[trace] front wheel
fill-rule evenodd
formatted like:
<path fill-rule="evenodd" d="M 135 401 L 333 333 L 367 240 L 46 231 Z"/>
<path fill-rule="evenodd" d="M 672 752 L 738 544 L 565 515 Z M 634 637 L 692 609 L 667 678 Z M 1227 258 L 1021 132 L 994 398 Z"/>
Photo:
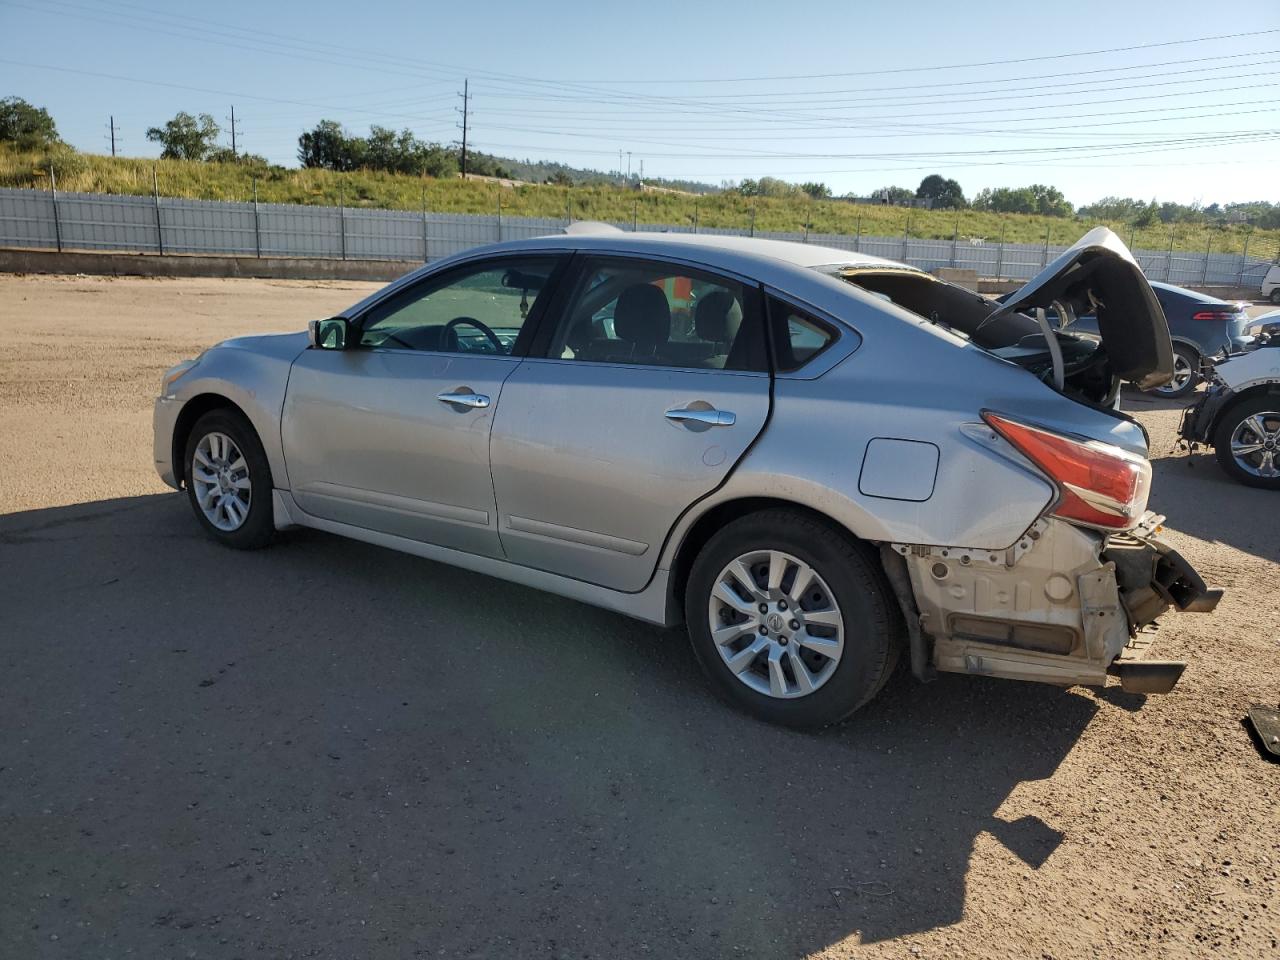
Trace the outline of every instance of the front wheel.
<path fill-rule="evenodd" d="M 1154 395 L 1166 398 L 1180 398 L 1190 393 L 1198 383 L 1199 355 L 1192 348 L 1179 344 L 1174 345 L 1174 367 L 1172 379 L 1166 384 L 1152 388 L 1148 392 Z"/>
<path fill-rule="evenodd" d="M 1226 473 L 1234 479 L 1244 484 L 1267 489 L 1280 490 L 1280 396 L 1264 395 L 1229 406 L 1220 416 L 1212 438 L 1217 459 Z"/>
<path fill-rule="evenodd" d="M 185 450 L 185 478 L 189 502 L 198 520 L 208 533 L 224 544 L 241 549 L 256 549 L 269 543 L 274 533 L 272 510 L 272 479 L 265 453 L 253 428 L 240 413 L 228 409 L 216 409 L 200 417 L 188 437 Z"/>
<path fill-rule="evenodd" d="M 791 510 L 771 510 L 745 516 L 723 527 L 702 549 L 693 564 L 686 592 L 686 621 L 695 655 L 720 695 L 761 719 L 800 728 L 819 728 L 842 720 L 872 698 L 884 685 L 896 662 L 900 645 L 900 617 L 878 560 L 855 541 L 821 521 Z"/>
<path fill-rule="evenodd" d="M 1280 305 L 1280 286 L 1271 291 L 1269 299 L 1272 304 Z"/>

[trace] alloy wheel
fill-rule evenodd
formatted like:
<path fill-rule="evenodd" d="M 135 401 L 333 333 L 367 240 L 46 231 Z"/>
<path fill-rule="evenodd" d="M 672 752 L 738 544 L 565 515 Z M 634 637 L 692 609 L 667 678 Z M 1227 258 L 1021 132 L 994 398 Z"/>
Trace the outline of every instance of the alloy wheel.
<path fill-rule="evenodd" d="M 215 528 L 230 533 L 240 528 L 248 516 L 251 503 L 252 489 L 247 461 L 235 442 L 226 433 L 210 432 L 201 438 L 194 451 L 191 467 L 191 478 L 197 503 L 204 516 Z"/>
<path fill-rule="evenodd" d="M 844 619 L 830 588 L 816 570 L 793 555 L 778 550 L 760 550 L 741 555 L 724 567 L 713 584 L 708 609 L 711 637 L 725 665 L 738 680 L 756 692 L 779 699 L 792 699 L 812 694 L 830 679 L 839 664 L 844 647 Z"/>
<path fill-rule="evenodd" d="M 1243 418 L 1233 429 L 1230 439 L 1231 454 L 1237 465 L 1247 473 L 1260 478 L 1271 479 L 1280 478 L 1280 411 L 1259 411 Z"/>
<path fill-rule="evenodd" d="M 1191 361 L 1183 353 L 1175 351 L 1174 356 L 1174 363 L 1172 379 L 1167 383 L 1155 388 L 1153 393 L 1169 395 L 1177 394 L 1184 390 L 1195 374 Z"/>

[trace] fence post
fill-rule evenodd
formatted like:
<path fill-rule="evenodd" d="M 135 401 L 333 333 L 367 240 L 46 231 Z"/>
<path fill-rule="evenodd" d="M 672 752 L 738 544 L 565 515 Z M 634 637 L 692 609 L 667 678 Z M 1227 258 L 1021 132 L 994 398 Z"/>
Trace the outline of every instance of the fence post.
<path fill-rule="evenodd" d="M 633 199 L 633 232 L 636 232 L 638 228 L 638 199 Z"/>
<path fill-rule="evenodd" d="M 421 198 L 422 212 L 422 244 L 423 260 L 424 264 L 429 262 L 428 227 L 427 212 L 426 191 L 425 184 L 422 188 Z"/>
<path fill-rule="evenodd" d="M 55 231 L 56 251 L 62 253 L 62 240 L 61 235 L 59 209 L 57 197 L 56 177 L 55 168 L 51 165 L 49 169 L 51 188 L 51 197 L 53 209 L 53 216 Z"/>
<path fill-rule="evenodd" d="M 950 263 L 950 267 L 955 268 L 957 263 L 958 232 L 960 220 L 960 213 L 957 211 L 955 223 L 953 229 L 953 237 L 951 245 Z"/>
<path fill-rule="evenodd" d="M 153 165 L 153 196 L 155 219 L 157 234 L 157 245 L 159 254 L 164 256 L 163 236 L 161 214 L 158 193 L 158 175 L 155 167 Z"/>
<path fill-rule="evenodd" d="M 572 223 L 571 204 L 571 196 L 566 187 L 566 227 Z"/>
<path fill-rule="evenodd" d="M 1236 285 L 1238 287 L 1243 285 L 1243 274 L 1247 264 L 1247 260 L 1249 243 L 1252 231 L 1245 234 L 1243 250 L 1240 256 L 1239 267 L 1237 272 Z"/>
<path fill-rule="evenodd" d="M 1051 225 L 1046 227 L 1046 234 L 1042 258 L 1041 268 L 1047 266 L 1048 257 L 1050 242 Z"/>
<path fill-rule="evenodd" d="M 756 207 L 753 201 L 753 203 L 750 212 L 750 224 L 749 235 L 754 238 L 756 213 Z"/>
<path fill-rule="evenodd" d="M 1002 274 L 1006 231 L 1006 227 L 1002 225 L 1001 235 L 997 254 L 996 267 L 996 280 L 1002 279 Z"/>
<path fill-rule="evenodd" d="M 1171 227 L 1166 259 L 1166 267 L 1164 279 L 1166 283 L 1170 281 L 1172 256 L 1176 233 L 1176 227 Z"/>
<path fill-rule="evenodd" d="M 694 202 L 693 225 L 693 233 L 697 235 L 698 229 L 698 221 L 699 213 L 698 200 L 696 197 Z"/>
<path fill-rule="evenodd" d="M 1209 268 L 1212 243 L 1212 234 L 1210 230 L 1208 237 L 1205 256 L 1204 265 L 1202 273 L 1201 285 L 1207 284 L 1207 279 Z"/>
<path fill-rule="evenodd" d="M 255 237 L 255 251 L 258 258 L 262 257 L 261 244 L 260 217 L 257 181 L 256 177 L 252 180 L 253 188 L 254 221 Z"/>
<path fill-rule="evenodd" d="M 907 262 L 908 256 L 908 242 L 910 222 L 910 212 L 907 212 L 902 241 L 902 251 L 900 259 L 903 263 Z"/>
<path fill-rule="evenodd" d="M 502 242 L 502 201 L 501 186 L 499 186 L 497 196 L 497 242 Z"/>
<path fill-rule="evenodd" d="M 860 252 L 861 226 L 861 216 L 859 215 L 856 221 L 856 227 L 854 249 L 855 252 Z"/>
<path fill-rule="evenodd" d="M 340 191 L 340 254 L 342 260 L 346 260 L 347 256 L 346 247 L 345 209 L 345 190 L 343 182 L 341 180 L 339 185 Z"/>
<path fill-rule="evenodd" d="M 812 213 L 814 200 L 812 196 L 808 205 L 805 225 L 804 230 L 803 242 L 807 244 L 812 220 Z"/>

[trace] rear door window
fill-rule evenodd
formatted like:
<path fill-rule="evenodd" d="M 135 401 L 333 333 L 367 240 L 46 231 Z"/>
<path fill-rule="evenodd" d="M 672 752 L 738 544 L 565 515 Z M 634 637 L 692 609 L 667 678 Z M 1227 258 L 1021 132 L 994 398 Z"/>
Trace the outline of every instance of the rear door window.
<path fill-rule="evenodd" d="M 618 257 L 589 258 L 583 265 L 576 288 L 547 349 L 547 357 L 565 360 L 719 370 L 766 371 L 767 353 L 757 290 L 732 279 L 671 263 Z"/>

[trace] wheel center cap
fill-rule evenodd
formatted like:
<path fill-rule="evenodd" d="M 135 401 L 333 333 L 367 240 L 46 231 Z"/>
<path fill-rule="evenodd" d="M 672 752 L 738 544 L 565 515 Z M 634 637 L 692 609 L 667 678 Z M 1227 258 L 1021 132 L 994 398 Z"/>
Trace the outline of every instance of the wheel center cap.
<path fill-rule="evenodd" d="M 780 632 L 783 628 L 785 621 L 782 615 L 777 612 L 772 612 L 765 618 L 765 623 L 769 630 L 773 632 Z"/>

